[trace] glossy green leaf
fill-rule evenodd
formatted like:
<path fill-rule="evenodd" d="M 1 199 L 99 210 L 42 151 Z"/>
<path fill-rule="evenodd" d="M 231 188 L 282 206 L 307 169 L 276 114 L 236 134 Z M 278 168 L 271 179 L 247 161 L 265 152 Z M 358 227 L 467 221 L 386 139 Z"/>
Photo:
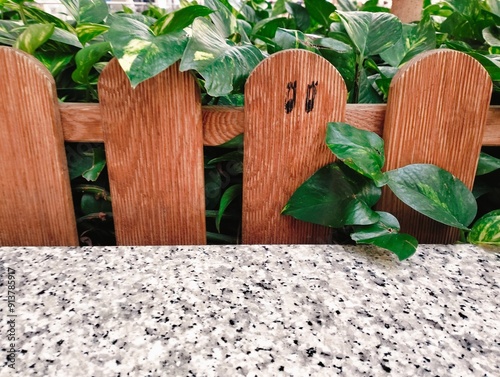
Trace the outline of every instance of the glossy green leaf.
<path fill-rule="evenodd" d="M 330 122 L 327 126 L 326 144 L 331 151 L 348 166 L 357 172 L 373 180 L 379 188 L 388 181 L 381 170 L 385 162 L 384 147 L 383 139 L 373 132 L 362 130 L 341 122 Z"/>
<path fill-rule="evenodd" d="M 79 48 L 83 47 L 76 34 L 76 31 L 70 31 L 56 27 L 53 33 L 50 38 L 51 40 Z"/>
<path fill-rule="evenodd" d="M 415 210 L 441 223 L 461 229 L 468 230 L 468 226 L 475 217 L 477 210 L 477 205 L 474 196 L 464 184 L 450 173 L 434 165 L 428 164 L 412 164 L 386 173 L 389 179 L 388 184 L 396 196 L 406 204 Z"/>
<path fill-rule="evenodd" d="M 235 184 L 226 189 L 220 200 L 220 205 L 216 219 L 216 228 L 220 233 L 220 223 L 223 216 L 227 208 L 236 198 L 241 197 L 242 191 L 242 184 Z"/>
<path fill-rule="evenodd" d="M 93 153 L 92 166 L 82 173 L 82 177 L 90 181 L 96 181 L 99 176 L 103 170 L 106 164 L 105 154 L 104 152 L 104 148 L 94 148 Z"/>
<path fill-rule="evenodd" d="M 278 28 L 276 32 L 275 37 L 273 40 L 279 48 L 283 50 L 290 49 L 305 49 L 313 52 L 317 52 L 317 50 L 310 39 L 303 33 L 301 31 L 295 30 Z"/>
<path fill-rule="evenodd" d="M 488 213 L 475 222 L 470 233 L 467 238 L 467 241 L 474 244 L 486 244 L 500 246 L 500 210 L 495 210 Z"/>
<path fill-rule="evenodd" d="M 49 70 L 51 74 L 55 77 L 71 63 L 73 59 L 73 53 L 67 53 L 61 52 L 53 53 L 55 52 L 35 51 L 35 57 L 44 64 L 45 67 Z"/>
<path fill-rule="evenodd" d="M 331 38 L 320 38 L 313 40 L 313 42 L 319 52 L 319 54 L 329 61 L 330 63 L 334 65 L 344 79 L 348 92 L 352 88 L 355 79 L 356 65 L 356 57 L 354 51 L 351 46 L 341 41 Z"/>
<path fill-rule="evenodd" d="M 34 54 L 35 50 L 45 43 L 53 34 L 55 28 L 53 24 L 34 24 L 27 27 L 19 36 L 16 40 L 14 47 L 24 51 L 30 54 Z"/>
<path fill-rule="evenodd" d="M 118 60 L 120 65 L 129 78 L 133 87 L 165 70 L 181 58 L 187 43 L 187 36 L 183 31 L 157 36 L 144 24 L 131 18 L 121 17 L 114 17 L 105 39 L 110 43 L 114 55 Z"/>
<path fill-rule="evenodd" d="M 208 20 L 203 18 L 197 18 L 193 24 L 191 37 L 183 55 L 180 67 L 180 71 L 195 70 L 205 79 L 205 86 L 207 93 L 211 96 L 216 97 L 226 95 L 232 91 L 235 86 L 241 85 L 255 67 L 264 57 L 261 51 L 251 44 L 247 44 L 231 45 L 223 36 L 223 31 L 219 30 L 216 26 Z"/>
<path fill-rule="evenodd" d="M 386 235 L 392 234 L 396 234 L 400 231 L 400 226 L 399 222 L 396 217 L 389 213 L 381 211 L 377 211 L 380 217 L 377 223 L 368 225 L 364 225 L 360 226 L 358 225 L 353 227 L 353 231 L 350 236 L 356 242 L 381 236 Z"/>
<path fill-rule="evenodd" d="M 75 59 L 76 64 L 77 68 L 72 74 L 72 78 L 75 82 L 83 84 L 89 84 L 89 71 L 93 68 L 94 64 L 100 61 L 104 56 L 110 52 L 111 48 L 109 42 L 101 42 L 99 43 L 91 44 L 82 49 L 76 54 Z"/>
<path fill-rule="evenodd" d="M 273 5 L 272 12 L 271 16 L 277 16 L 286 13 L 286 10 L 285 5 L 286 1 L 284 0 L 277 0 Z"/>
<path fill-rule="evenodd" d="M 61 2 L 68 10 L 76 21 L 83 23 L 99 23 L 103 21 L 107 16 L 109 12 L 107 4 L 105 0 L 61 0 Z"/>
<path fill-rule="evenodd" d="M 357 49 L 359 54 L 363 57 L 379 54 L 391 47 L 401 38 L 402 32 L 402 25 L 399 19 L 392 14 L 384 13 L 358 12 L 339 12 L 338 13 L 348 35 Z"/>
<path fill-rule="evenodd" d="M 436 48 L 436 39 L 433 24 L 430 18 L 425 18 L 417 24 L 404 24 L 402 28 L 402 37 L 391 47 L 380 54 L 382 59 L 394 67 L 397 67 L 419 54 Z"/>
<path fill-rule="evenodd" d="M 483 175 L 499 169 L 500 169 L 500 159 L 497 158 L 489 155 L 483 152 L 480 153 L 480 154 L 476 175 L 477 176 Z"/>
<path fill-rule="evenodd" d="M 4 20 L 0 20 L 0 44 L 10 46 L 14 45 L 17 38 L 21 32 L 21 28 L 23 28 L 23 23 L 20 21 Z"/>
<path fill-rule="evenodd" d="M 157 35 L 180 31 L 189 26 L 190 26 L 197 17 L 203 17 L 210 14 L 214 11 L 207 7 L 199 5 L 192 5 L 167 14 L 162 17 L 151 26 L 152 31 Z"/>
<path fill-rule="evenodd" d="M 491 46 L 495 46 L 500 47 L 500 28 L 497 26 L 490 26 L 490 27 L 483 29 L 482 35 L 486 42 Z"/>
<path fill-rule="evenodd" d="M 234 34 L 240 33 L 241 31 L 236 18 L 232 13 L 221 1 L 217 0 L 205 0 L 203 4 L 214 11 L 209 16 L 218 31 L 219 35 L 227 38 Z M 245 41 L 248 42 L 247 38 Z"/>
<path fill-rule="evenodd" d="M 76 31 L 78 38 L 82 45 L 84 45 L 89 42 L 93 40 L 97 37 L 108 31 L 109 27 L 108 25 L 97 24 L 91 23 L 79 23 L 76 27 Z"/>
<path fill-rule="evenodd" d="M 289 19 L 282 16 L 274 17 L 264 19 L 256 23 L 254 26 L 251 34 L 255 36 L 260 37 L 274 38 L 278 28 L 287 28 L 289 24 Z"/>
<path fill-rule="evenodd" d="M 395 234 L 388 234 L 379 236 L 371 239 L 367 239 L 356 242 L 359 244 L 371 244 L 388 250 L 392 252 L 397 256 L 399 260 L 403 260 L 408 258 L 412 256 L 416 251 L 418 245 L 418 241 L 412 236 L 408 234 L 402 233 L 397 233 Z"/>
<path fill-rule="evenodd" d="M 297 29 L 304 32 L 309 28 L 310 24 L 310 18 L 309 14 L 306 9 L 297 3 L 290 2 L 286 2 L 285 5 L 287 11 L 293 18 L 295 22 Z"/>
<path fill-rule="evenodd" d="M 314 19 L 317 23 L 326 27 L 329 27 L 332 22 L 329 16 L 336 11 L 336 7 L 330 2 L 326 0 L 305 0 L 304 4 L 307 11 L 313 20 Z"/>
<path fill-rule="evenodd" d="M 362 226 L 355 226 L 351 238 L 358 244 L 370 244 L 389 250 L 397 255 L 399 260 L 403 260 L 414 254 L 418 245 L 418 241 L 411 235 L 399 233 L 400 227 L 399 221 L 391 214 L 386 212 L 377 212 L 380 216 L 380 220 L 374 224 Z"/>
<path fill-rule="evenodd" d="M 370 208 L 380 199 L 381 190 L 374 185 L 372 181 L 355 172 L 341 163 L 337 162 L 326 166 L 320 169 L 297 189 L 283 209 L 282 214 L 289 215 L 300 220 L 331 227 L 342 227 L 348 225 L 362 225 L 373 224 L 379 220 L 379 215 Z"/>

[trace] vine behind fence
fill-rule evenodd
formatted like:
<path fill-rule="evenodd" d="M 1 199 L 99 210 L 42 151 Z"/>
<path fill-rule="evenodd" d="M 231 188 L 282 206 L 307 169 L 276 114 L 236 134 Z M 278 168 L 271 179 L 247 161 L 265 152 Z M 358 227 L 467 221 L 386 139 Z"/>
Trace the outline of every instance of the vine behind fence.
<path fill-rule="evenodd" d="M 116 234 L 118 244 L 202 244 L 206 241 L 203 164 L 203 145 L 222 142 L 241 132 L 245 133 L 243 200 L 243 243 L 323 243 L 329 239 L 330 230 L 279 215 L 281 210 L 297 187 L 319 168 L 334 158 L 324 143 L 327 122 L 345 120 L 365 129 L 378 131 L 386 142 L 387 170 L 410 163 L 432 163 L 452 172 L 471 189 L 482 144 L 500 145 L 499 110 L 489 107 L 491 83 L 488 73 L 473 59 L 457 51 L 438 50 L 420 55 L 403 67 L 393 80 L 387 106 L 346 105 L 346 88 L 341 76 L 332 65 L 318 55 L 302 50 L 290 50 L 272 55 L 256 68 L 247 82 L 244 109 L 202 108 L 195 79 L 188 73 L 181 73 L 175 65 L 132 90 L 125 75 L 115 60 L 102 73 L 99 83 L 100 104 L 58 104 L 53 78 L 40 63 L 26 53 L 0 46 L 0 91 L 3 95 L 0 107 L 0 158 L 3 166 L 0 184 L 4 197 L 0 210 L 0 245 L 79 245 L 64 146 L 65 141 L 105 141 Z M 401 220 L 402 231 L 413 234 L 422 242 L 448 243 L 457 239 L 454 231 L 429 219 L 424 219 L 389 194 L 384 194 L 380 210 L 388 210 Z"/>

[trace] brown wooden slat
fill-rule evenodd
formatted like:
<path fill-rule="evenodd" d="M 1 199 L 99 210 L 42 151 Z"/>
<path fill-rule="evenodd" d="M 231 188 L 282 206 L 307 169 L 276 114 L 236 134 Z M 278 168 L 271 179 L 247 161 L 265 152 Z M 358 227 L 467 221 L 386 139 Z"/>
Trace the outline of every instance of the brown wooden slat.
<path fill-rule="evenodd" d="M 3 197 L 0 207 L 0 246 L 42 245 L 47 246 L 66 245 L 71 246 L 78 245 L 78 239 L 65 153 L 64 144 L 54 80 L 50 74 L 40 62 L 24 52 L 10 48 L 0 47 L 0 93 L 2 97 L 0 103 L 0 139 L 2 143 L 0 150 L 1 171 L 0 178 L 0 191 Z"/>
<path fill-rule="evenodd" d="M 117 60 L 112 60 L 103 71 L 98 84 L 100 97 L 111 192 L 113 199 L 113 210 L 117 240 L 119 244 L 135 245 L 174 244 L 206 244 L 202 118 L 199 90 L 192 74 L 180 72 L 177 64 L 133 89 Z"/>
<path fill-rule="evenodd" d="M 431 163 L 449 171 L 460 179 L 471 189 L 473 183 L 487 115 L 492 86 L 490 76 L 477 61 L 465 54 L 449 50 L 436 50 L 420 55 L 402 68 L 392 80 L 389 95 L 383 135 L 387 159 L 386 170 L 391 170 L 413 163 Z M 379 208 L 394 214 L 400 221 L 402 231 L 412 234 L 422 243 L 449 243 L 457 240 L 458 231 L 431 220 L 411 209 L 396 198 L 388 189 L 384 189 Z"/>
<path fill-rule="evenodd" d="M 325 145 L 326 123 L 330 121 L 340 121 L 344 119 L 347 94 L 344 82 L 337 70 L 327 61 L 318 55 L 302 50 L 288 50 L 273 55 L 261 63 L 253 72 L 246 83 L 245 94 L 245 132 L 242 237 L 244 243 L 321 243 L 328 242 L 330 232 L 328 228 L 299 221 L 279 214 L 297 187 L 320 167 L 333 160 L 333 155 Z M 294 84 L 296 83 L 295 106 L 287 113 L 284 102 L 292 101 Z M 306 110 L 306 102 L 308 98 L 314 101 L 314 106 Z"/>
<path fill-rule="evenodd" d="M 100 115 L 100 104 L 61 103 L 60 109 L 65 140 L 69 142 L 102 142 L 103 138 Z M 244 107 L 210 106 L 202 107 L 204 130 L 204 146 L 214 146 L 222 144 L 244 132 Z M 386 108 L 386 104 L 347 104 L 345 118 L 346 122 L 359 128 L 375 132 L 382 136 L 383 126 Z M 482 144 L 486 146 L 500 146 L 500 106 L 491 106 L 488 112 Z"/>

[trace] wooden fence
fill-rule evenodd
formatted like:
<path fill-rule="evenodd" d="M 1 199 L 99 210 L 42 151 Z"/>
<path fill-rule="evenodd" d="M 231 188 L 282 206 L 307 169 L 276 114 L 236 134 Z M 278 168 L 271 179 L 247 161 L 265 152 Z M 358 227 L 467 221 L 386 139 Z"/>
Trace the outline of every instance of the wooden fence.
<path fill-rule="evenodd" d="M 334 158 L 324 143 L 327 121 L 344 121 L 363 129 L 374 131 L 383 136 L 386 143 L 387 170 L 411 163 L 433 163 L 451 172 L 472 187 L 481 145 L 500 145 L 500 107 L 489 107 L 492 85 L 489 75 L 478 62 L 462 53 L 448 50 L 438 50 L 420 55 L 404 66 L 393 79 L 387 105 L 346 105 L 347 94 L 344 82 L 335 68 L 320 56 L 303 50 L 289 50 L 270 56 L 256 68 L 247 81 L 244 107 L 202 107 L 196 82 L 190 73 L 182 73 L 174 66 L 132 90 L 127 79 L 116 60 L 110 62 L 101 74 L 98 87 L 100 104 L 58 103 L 54 81 L 48 71 L 33 57 L 12 48 L 0 47 L 0 115 L 1 165 L 0 188 L 3 198 L 0 208 L 0 245 L 79 245 L 66 160 L 64 142 L 105 142 L 117 242 L 122 245 L 153 244 L 202 244 L 206 243 L 204 193 L 203 145 L 217 145 L 245 132 L 243 199 L 243 243 L 322 243 L 328 241 L 329 229 L 300 222 L 279 213 L 297 187 L 320 167 Z M 403 231 L 413 234 L 422 242 L 448 243 L 456 239 L 455 232 L 433 221 L 421 217 L 385 191 L 379 208 L 394 213 L 401 221 Z"/>

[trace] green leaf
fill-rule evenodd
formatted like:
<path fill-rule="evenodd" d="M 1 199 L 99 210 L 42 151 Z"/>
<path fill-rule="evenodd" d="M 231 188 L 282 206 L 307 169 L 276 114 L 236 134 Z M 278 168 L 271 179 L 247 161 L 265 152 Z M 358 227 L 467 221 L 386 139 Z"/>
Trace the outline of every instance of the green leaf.
<path fill-rule="evenodd" d="M 355 79 L 356 65 L 356 57 L 354 51 L 350 45 L 332 38 L 320 38 L 313 41 L 319 52 L 319 54 L 329 61 L 339 72 L 345 81 L 348 92 L 352 88 Z"/>
<path fill-rule="evenodd" d="M 133 19 L 124 17 L 114 17 L 109 30 L 106 35 L 106 39 L 110 44 L 114 55 L 118 60 L 122 68 L 129 78 L 133 87 L 165 70 L 181 58 L 187 43 L 187 35 L 182 31 L 159 36 L 155 36 L 149 27 L 142 23 Z"/>
<path fill-rule="evenodd" d="M 366 57 L 379 54 L 391 47 L 401 38 L 402 32 L 402 25 L 399 19 L 395 16 L 391 14 L 385 13 L 357 12 L 343 12 L 337 11 L 338 14 L 349 36 L 362 57 Z"/>
<path fill-rule="evenodd" d="M 413 255 L 416 251 L 418 245 L 418 241 L 412 236 L 408 234 L 400 233 L 395 234 L 389 234 L 380 236 L 370 239 L 363 240 L 358 242 L 358 244 L 371 244 L 388 250 L 392 252 L 397 255 L 398 259 L 401 261 L 408 258 Z"/>
<path fill-rule="evenodd" d="M 263 36 L 261 37 L 274 38 L 276 33 L 278 28 L 287 28 L 289 21 L 290 20 L 282 16 L 274 17 L 264 19 L 256 23 L 252 31 L 252 35 L 258 37 Z"/>
<path fill-rule="evenodd" d="M 389 179 L 388 185 L 397 197 L 413 209 L 441 223 L 464 230 L 468 230 L 467 226 L 471 223 L 477 212 L 476 200 L 470 191 L 461 181 L 445 170 L 430 164 L 412 164 L 386 173 Z"/>
<path fill-rule="evenodd" d="M 110 52 L 111 48 L 109 42 L 100 42 L 88 46 L 82 49 L 76 54 L 75 59 L 76 64 L 77 68 L 72 74 L 72 78 L 75 82 L 83 84 L 89 84 L 89 73 L 95 63 L 99 62 L 102 58 L 104 56 Z"/>
<path fill-rule="evenodd" d="M 304 0 L 305 7 L 312 19 L 313 19 L 319 24 L 328 28 L 333 21 L 332 21 L 329 16 L 336 11 L 336 7 L 332 3 L 325 0 Z"/>
<path fill-rule="evenodd" d="M 400 260 L 404 260 L 414 254 L 418 245 L 418 241 L 411 235 L 399 233 L 400 225 L 397 219 L 392 214 L 385 212 L 376 212 L 381 216 L 378 222 L 374 224 L 363 226 L 355 226 L 351 238 L 358 244 L 371 244 L 388 250 L 396 254 Z"/>
<path fill-rule="evenodd" d="M 231 12 L 221 1 L 217 0 L 205 0 L 204 2 L 206 6 L 214 11 L 214 12 L 210 14 L 210 18 L 218 31 L 219 35 L 227 38 L 232 35 L 238 33 L 243 32 L 241 31 L 236 18 Z"/>
<path fill-rule="evenodd" d="M 207 93 L 211 96 L 216 97 L 229 94 L 235 86 L 241 85 L 255 67 L 264 57 L 261 52 L 254 46 L 250 44 L 232 45 L 227 42 L 222 33 L 217 27 L 208 20 L 203 18 L 198 18 L 193 22 L 192 35 L 188 43 L 181 61 L 180 70 L 185 71 L 192 69 L 197 71 L 205 80 L 205 86 Z"/>
<path fill-rule="evenodd" d="M 342 227 L 348 225 L 363 225 L 372 224 L 378 221 L 379 215 L 370 208 L 380 199 L 381 190 L 374 185 L 372 181 L 358 174 L 341 163 L 337 162 L 328 165 L 320 169 L 297 189 L 283 209 L 282 214 L 289 215 L 300 220 L 331 227 Z"/>
<path fill-rule="evenodd" d="M 100 35 L 101 35 L 109 30 L 109 26 L 107 25 L 88 23 L 81 23 L 76 26 L 76 31 L 78 38 L 82 45 L 84 45 L 89 42 L 93 40 Z"/>
<path fill-rule="evenodd" d="M 105 0 L 61 0 L 61 3 L 66 7 L 73 17 L 78 23 L 95 23 L 97 24 L 103 21 L 107 16 L 109 12 L 107 4 Z"/>
<path fill-rule="evenodd" d="M 35 53 L 35 57 L 44 64 L 45 67 L 49 70 L 51 74 L 55 77 L 61 72 L 70 64 L 73 59 L 73 53 L 55 52 L 37 51 Z"/>
<path fill-rule="evenodd" d="M 497 26 L 490 26 L 490 27 L 483 29 L 482 35 L 486 42 L 487 43 L 491 46 L 495 46 L 500 47 L 500 28 Z"/>
<path fill-rule="evenodd" d="M 489 155 L 483 152 L 480 153 L 480 154 L 476 175 L 477 176 L 483 175 L 489 173 L 498 169 L 500 169 L 500 159 L 497 158 Z"/>
<path fill-rule="evenodd" d="M 357 172 L 375 181 L 376 185 L 380 187 L 387 183 L 387 179 L 384 175 L 381 170 L 385 162 L 384 147 L 383 139 L 373 132 L 362 130 L 341 122 L 330 122 L 327 126 L 326 144 L 331 151 L 348 166 Z"/>
<path fill-rule="evenodd" d="M 86 193 L 82 195 L 80 203 L 80 207 L 84 215 L 88 215 L 94 213 L 107 212 L 111 212 L 112 208 L 110 202 L 99 197 L 96 197 L 96 195 Z"/>
<path fill-rule="evenodd" d="M 53 34 L 55 28 L 53 24 L 34 24 L 27 27 L 19 36 L 16 40 L 14 47 L 24 51 L 30 54 L 34 54 L 35 50 L 45 43 Z"/>
<path fill-rule="evenodd" d="M 70 179 L 72 180 L 81 176 L 89 180 L 95 181 L 104 168 L 105 162 L 104 148 L 101 146 L 94 146 L 90 144 L 68 144 L 66 147 L 66 153 L 68 164 Z"/>
<path fill-rule="evenodd" d="M 272 15 L 273 17 L 276 16 L 286 13 L 286 10 L 285 5 L 286 1 L 284 0 L 278 0 L 273 4 Z"/>
<path fill-rule="evenodd" d="M 300 31 L 305 31 L 309 28 L 310 24 L 310 18 L 309 14 L 306 9 L 299 4 L 290 2 L 286 2 L 285 5 L 287 11 L 293 18 L 296 24 L 297 29 L 302 30 Z"/>
<path fill-rule="evenodd" d="M 312 43 L 312 41 L 303 33 L 301 31 L 278 28 L 276 32 L 275 37 L 273 40 L 279 48 L 283 50 L 290 49 L 303 49 L 314 52 L 317 52 L 317 50 Z"/>
<path fill-rule="evenodd" d="M 381 58 L 392 66 L 397 67 L 419 54 L 426 51 L 436 48 L 436 37 L 434 28 L 430 18 L 424 18 L 417 25 L 409 24 L 404 24 L 402 30 L 402 36 L 395 45 L 380 54 Z"/>
<path fill-rule="evenodd" d="M 100 147 L 101 148 L 94 148 L 93 153 L 92 166 L 90 167 L 82 173 L 82 177 L 90 181 L 96 181 L 106 164 L 105 154 L 104 152 L 104 148 Z"/>
<path fill-rule="evenodd" d="M 378 222 L 373 224 L 360 226 L 358 225 L 353 227 L 354 231 L 350 235 L 352 240 L 356 241 L 356 242 L 373 238 L 385 235 L 394 234 L 398 233 L 400 229 L 400 224 L 396 217 L 389 213 L 381 211 L 377 211 L 380 217 Z"/>
<path fill-rule="evenodd" d="M 103 21 L 107 17 L 109 12 L 107 4 L 105 0 L 79 0 L 79 15 L 78 22 L 87 23 L 99 23 Z"/>
<path fill-rule="evenodd" d="M 192 5 L 167 14 L 162 17 L 151 26 L 152 31 L 157 35 L 168 34 L 168 33 L 180 31 L 189 26 L 190 26 L 197 17 L 203 17 L 210 14 L 214 11 L 207 7 L 199 5 Z"/>
<path fill-rule="evenodd" d="M 9 46 L 13 46 L 16 40 L 20 33 L 20 29 L 23 27 L 23 23 L 20 21 L 4 20 L 0 20 L 0 43 Z"/>
<path fill-rule="evenodd" d="M 468 242 L 475 244 L 486 244 L 500 246 L 500 210 L 495 210 L 488 213 L 475 222 L 470 233 L 467 238 Z"/>
<path fill-rule="evenodd" d="M 236 184 L 229 187 L 224 193 L 221 198 L 219 210 L 216 219 L 216 228 L 220 233 L 220 223 L 225 211 L 231 202 L 235 199 L 241 196 L 242 190 L 242 184 Z"/>
<path fill-rule="evenodd" d="M 58 42 L 79 48 L 83 47 L 76 34 L 75 33 L 77 32 L 70 31 L 56 27 L 53 34 L 51 35 L 50 39 L 54 41 Z"/>

